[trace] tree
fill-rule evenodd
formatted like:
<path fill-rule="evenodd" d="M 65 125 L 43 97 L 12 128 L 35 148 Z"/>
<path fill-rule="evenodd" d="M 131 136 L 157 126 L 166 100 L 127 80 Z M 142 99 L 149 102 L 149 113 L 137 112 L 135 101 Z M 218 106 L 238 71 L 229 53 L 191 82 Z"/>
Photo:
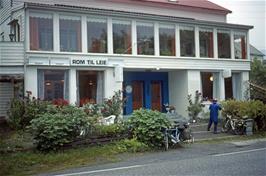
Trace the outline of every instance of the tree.
<path fill-rule="evenodd" d="M 262 65 L 264 64 L 259 60 L 256 57 L 252 63 L 251 62 L 250 80 L 250 97 L 251 99 L 260 100 L 266 103 L 266 65 Z"/>

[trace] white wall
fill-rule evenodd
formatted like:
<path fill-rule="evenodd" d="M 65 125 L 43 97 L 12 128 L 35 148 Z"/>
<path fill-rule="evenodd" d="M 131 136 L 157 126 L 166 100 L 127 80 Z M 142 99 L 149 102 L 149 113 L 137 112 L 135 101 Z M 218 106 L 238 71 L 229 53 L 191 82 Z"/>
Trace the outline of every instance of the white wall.
<path fill-rule="evenodd" d="M 38 97 L 38 90 L 37 73 L 37 67 L 27 67 L 26 71 L 25 72 L 24 82 L 25 92 L 27 91 L 31 91 L 32 92 L 32 96 L 37 97 Z"/>
<path fill-rule="evenodd" d="M 176 107 L 176 111 L 177 113 L 182 115 L 183 116 L 187 116 L 187 110 L 186 112 L 187 106 L 187 98 L 188 92 L 187 75 L 187 71 L 185 70 L 181 70 L 179 71 L 170 71 L 168 75 L 169 89 L 169 105 L 174 105 L 172 106 Z"/>
<path fill-rule="evenodd" d="M 122 90 L 122 81 L 120 81 L 116 80 L 116 76 L 119 76 L 115 74 L 115 72 L 114 68 L 107 68 L 104 72 L 104 96 L 105 98 L 109 98 L 113 96 L 115 91 Z"/>
<path fill-rule="evenodd" d="M 248 80 L 249 82 L 249 72 L 241 72 L 241 95 L 242 93 L 241 98 L 243 100 L 248 97 L 245 96 L 249 96 L 249 92 L 247 92 L 247 90 L 249 87 Z"/>
<path fill-rule="evenodd" d="M 188 81 L 187 82 L 188 90 L 188 94 L 192 94 L 192 100 L 194 100 L 195 94 L 196 91 L 200 91 L 201 89 L 201 77 L 200 70 L 188 70 L 187 73 L 187 77 Z"/>
<path fill-rule="evenodd" d="M 196 90 L 200 91 L 201 89 L 201 82 L 200 71 L 198 70 L 181 70 L 179 71 L 170 71 L 169 74 L 169 104 L 175 106 L 176 108 L 177 113 L 183 116 L 188 118 L 188 114 L 187 110 L 188 102 L 187 98 L 189 94 L 192 94 L 192 100 L 194 100 Z"/>

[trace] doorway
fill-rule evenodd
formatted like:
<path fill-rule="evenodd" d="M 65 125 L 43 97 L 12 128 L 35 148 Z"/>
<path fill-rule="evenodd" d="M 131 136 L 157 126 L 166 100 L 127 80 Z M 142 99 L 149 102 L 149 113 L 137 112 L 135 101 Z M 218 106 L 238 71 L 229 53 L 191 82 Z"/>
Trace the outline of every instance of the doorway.
<path fill-rule="evenodd" d="M 160 112 L 161 112 L 162 108 L 162 100 L 161 85 L 161 81 L 152 81 L 151 84 L 151 108 L 152 110 L 156 110 Z"/>
<path fill-rule="evenodd" d="M 144 89 L 143 85 L 144 87 L 143 81 L 133 81 L 132 84 L 132 102 L 133 110 L 135 110 L 139 109 L 143 107 L 143 87 Z"/>

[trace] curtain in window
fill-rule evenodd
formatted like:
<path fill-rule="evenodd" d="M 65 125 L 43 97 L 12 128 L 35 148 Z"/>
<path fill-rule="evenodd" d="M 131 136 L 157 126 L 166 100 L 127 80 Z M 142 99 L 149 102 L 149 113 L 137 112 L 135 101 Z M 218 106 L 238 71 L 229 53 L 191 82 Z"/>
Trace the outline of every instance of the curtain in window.
<path fill-rule="evenodd" d="M 103 72 L 98 72 L 97 75 L 97 86 L 96 99 L 96 103 L 98 103 L 98 104 L 103 102 Z"/>
<path fill-rule="evenodd" d="M 241 50 L 242 54 L 241 52 L 242 56 L 242 59 L 246 59 L 246 46 L 245 37 L 241 37 Z"/>
<path fill-rule="evenodd" d="M 209 39 L 208 43 L 209 41 L 208 46 L 208 56 L 209 58 L 213 58 L 213 33 L 212 32 L 208 32 L 208 39 Z"/>
<path fill-rule="evenodd" d="M 39 30 L 38 19 L 34 17 L 30 17 L 30 49 L 33 50 L 38 50 L 39 48 Z"/>
<path fill-rule="evenodd" d="M 44 79 L 44 70 L 38 70 L 37 72 L 37 76 L 38 82 L 37 80 L 38 84 L 38 98 L 41 98 L 39 99 L 44 100 L 44 88 L 45 84 Z"/>

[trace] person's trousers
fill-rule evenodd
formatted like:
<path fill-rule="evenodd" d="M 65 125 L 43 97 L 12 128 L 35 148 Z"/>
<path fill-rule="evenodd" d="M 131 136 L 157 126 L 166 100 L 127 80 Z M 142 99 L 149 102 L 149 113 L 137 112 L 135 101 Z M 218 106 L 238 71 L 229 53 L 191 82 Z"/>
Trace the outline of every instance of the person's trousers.
<path fill-rule="evenodd" d="M 213 122 L 214 124 L 214 132 L 217 132 L 217 127 L 218 121 L 214 121 L 211 119 L 210 118 L 208 126 L 208 130 L 209 132 L 212 125 Z"/>

